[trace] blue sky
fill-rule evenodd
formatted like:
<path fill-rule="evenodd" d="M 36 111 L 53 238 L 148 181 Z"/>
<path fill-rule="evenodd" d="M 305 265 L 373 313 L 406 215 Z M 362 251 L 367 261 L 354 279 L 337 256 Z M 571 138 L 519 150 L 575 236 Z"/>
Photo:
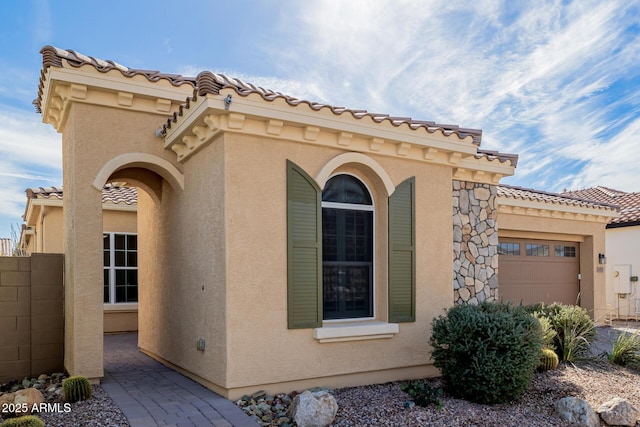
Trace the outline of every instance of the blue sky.
<path fill-rule="evenodd" d="M 10 224 L 19 225 L 26 203 L 25 188 L 61 185 L 61 137 L 36 114 L 31 102 L 36 96 L 41 63 L 39 49 L 48 44 L 129 66 L 193 76 L 204 69 L 219 72 L 300 98 L 483 130 L 483 148 L 521 155 L 515 176 L 501 182 L 553 192 L 602 185 L 630 192 L 640 190 L 640 0 L 513 1 L 401 0 L 294 0 L 164 1 L 144 2 L 113 0 L 106 2 L 86 1 L 8 0 L 0 3 L 0 237 L 10 237 Z"/>

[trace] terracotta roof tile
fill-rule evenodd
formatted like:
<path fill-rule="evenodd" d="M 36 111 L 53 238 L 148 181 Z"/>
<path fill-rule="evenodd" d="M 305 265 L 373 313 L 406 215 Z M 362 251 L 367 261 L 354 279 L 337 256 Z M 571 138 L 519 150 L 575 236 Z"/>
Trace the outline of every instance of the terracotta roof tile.
<path fill-rule="evenodd" d="M 193 97 L 185 103 L 184 108 L 189 108 L 190 101 L 195 101 L 198 96 L 203 96 L 207 94 L 219 94 L 222 89 L 229 88 L 233 90 L 240 96 L 248 96 L 252 94 L 257 94 L 267 101 L 273 101 L 280 98 L 293 107 L 304 104 L 315 111 L 327 108 L 334 114 L 339 115 L 346 113 L 350 114 L 357 119 L 368 117 L 374 122 L 379 123 L 386 121 L 397 127 L 405 124 L 414 130 L 421 128 L 425 129 L 429 134 L 439 131 L 447 135 L 455 133 L 461 139 L 471 136 L 473 141 L 477 146 L 481 144 L 482 130 L 463 128 L 456 125 L 448 124 L 438 124 L 432 121 L 414 120 L 409 117 L 392 117 L 387 114 L 373 113 L 359 109 L 352 109 L 299 99 L 282 93 L 266 89 L 244 81 L 221 74 L 214 73 L 209 71 L 203 71 L 196 78 L 196 87 Z M 171 124 L 176 122 L 178 116 L 183 113 L 179 110 L 165 125 L 164 130 L 171 127 Z"/>
<path fill-rule="evenodd" d="M 359 109 L 352 109 L 299 99 L 282 93 L 266 89 L 238 79 L 207 71 L 202 72 L 195 78 L 172 74 L 167 74 L 156 71 L 134 69 L 126 67 L 113 61 L 107 61 L 84 55 L 72 50 L 64 50 L 51 46 L 45 46 L 41 51 L 43 59 L 43 66 L 37 98 L 33 102 L 37 111 L 41 113 L 41 107 L 46 69 L 50 67 L 62 67 L 62 61 L 66 60 L 71 66 L 78 67 L 89 64 L 102 72 L 117 70 L 125 76 L 130 77 L 141 75 L 153 82 L 165 80 L 176 86 L 187 84 L 194 86 L 194 95 L 188 99 L 163 127 L 163 132 L 177 121 L 177 117 L 183 114 L 183 110 L 190 108 L 190 103 L 196 100 L 198 96 L 203 96 L 207 94 L 218 94 L 222 89 L 231 88 L 237 95 L 246 97 L 252 94 L 257 94 L 267 101 L 281 99 L 293 107 L 304 104 L 315 111 L 327 109 L 336 115 L 350 114 L 357 119 L 363 119 L 368 118 L 374 122 L 379 123 L 386 121 L 397 127 L 405 125 L 414 130 L 423 129 L 429 133 L 440 132 L 445 135 L 456 134 L 461 140 L 470 135 L 474 143 L 479 146 L 482 138 L 482 131 L 477 129 L 462 128 L 456 125 L 448 124 L 439 124 L 431 121 L 415 120 L 409 117 L 392 117 L 387 114 L 373 113 Z M 503 163 L 509 161 L 515 168 L 518 156 L 514 154 L 510 154 L 478 150 L 477 158 L 485 157 L 491 160 L 498 159 Z"/>
<path fill-rule="evenodd" d="M 618 206 L 609 203 L 573 197 L 561 194 L 553 193 L 537 190 L 501 184 L 497 189 L 498 196 L 506 198 L 518 199 L 542 202 L 570 206 L 583 207 L 611 210 L 616 210 Z"/>
<path fill-rule="evenodd" d="M 102 203 L 107 203 L 133 205 L 137 205 L 137 188 L 117 185 L 107 184 L 102 191 Z M 39 187 L 26 189 L 27 197 L 31 199 L 53 199 L 63 200 L 63 187 Z"/>
<path fill-rule="evenodd" d="M 189 84 L 195 87 L 195 79 L 175 74 L 169 74 L 151 70 L 132 69 L 110 60 L 103 60 L 88 56 L 82 54 L 72 50 L 65 50 L 47 45 L 41 49 L 43 64 L 38 91 L 38 96 L 33 102 L 37 112 L 41 114 L 41 103 L 43 94 L 44 82 L 44 74 L 49 67 L 62 67 L 62 60 L 66 60 L 71 66 L 80 67 L 87 64 L 91 65 L 101 72 L 108 72 L 114 70 L 118 70 L 126 77 L 133 77 L 139 75 L 146 77 L 149 81 L 156 82 L 160 80 L 166 80 L 175 86 L 179 86 L 183 84 Z"/>
<path fill-rule="evenodd" d="M 600 186 L 595 187 L 582 190 L 570 191 L 566 191 L 561 194 L 565 195 L 603 202 L 619 206 L 620 210 L 620 216 L 611 220 L 606 228 L 615 228 L 619 227 L 640 225 L 640 192 L 629 193 L 622 191 Z"/>

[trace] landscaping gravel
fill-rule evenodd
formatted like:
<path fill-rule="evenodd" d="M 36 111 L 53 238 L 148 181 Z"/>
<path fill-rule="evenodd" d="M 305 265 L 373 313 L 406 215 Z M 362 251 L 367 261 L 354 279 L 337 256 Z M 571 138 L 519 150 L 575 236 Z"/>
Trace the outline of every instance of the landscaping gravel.
<path fill-rule="evenodd" d="M 554 403 L 565 396 L 583 397 L 595 411 L 603 403 L 615 396 L 625 398 L 637 408 L 640 408 L 640 373 L 602 362 L 582 362 L 575 365 L 563 364 L 556 370 L 535 374 L 532 385 L 521 398 L 508 404 L 492 405 L 476 404 L 442 395 L 442 408 L 413 406 L 406 409 L 405 405 L 409 400 L 407 394 L 400 390 L 400 382 L 335 390 L 333 392 L 339 406 L 334 426 L 460 426 L 471 427 L 498 426 L 563 427 L 568 424 L 555 413 Z M 432 387 L 440 387 L 440 379 L 428 380 Z"/>
<path fill-rule="evenodd" d="M 508 404 L 492 405 L 481 405 L 450 397 L 445 394 L 441 397 L 442 406 L 440 410 L 433 405 L 425 408 L 410 404 L 410 397 L 401 389 L 402 382 L 331 390 L 339 406 L 334 426 L 347 427 L 364 426 L 453 426 L 476 427 L 492 426 L 545 427 L 566 426 L 566 422 L 559 418 L 554 408 L 555 401 L 567 396 L 582 397 L 596 410 L 603 403 L 615 397 L 627 399 L 635 408 L 640 408 L 640 372 L 612 365 L 601 358 L 572 364 L 561 364 L 557 370 L 535 374 L 532 385 L 521 398 Z M 37 414 L 51 427 L 72 426 L 124 427 L 129 425 L 124 415 L 100 386 L 93 386 L 93 396 L 90 400 L 73 404 L 69 413 L 45 413 Z M 279 395 L 271 400 L 279 406 L 273 409 L 273 427 L 291 421 L 283 415 L 291 397 Z M 60 394 L 45 393 L 46 402 L 62 402 Z M 440 387 L 440 379 L 425 380 L 433 387 Z M 263 405 L 264 413 L 269 410 Z"/>

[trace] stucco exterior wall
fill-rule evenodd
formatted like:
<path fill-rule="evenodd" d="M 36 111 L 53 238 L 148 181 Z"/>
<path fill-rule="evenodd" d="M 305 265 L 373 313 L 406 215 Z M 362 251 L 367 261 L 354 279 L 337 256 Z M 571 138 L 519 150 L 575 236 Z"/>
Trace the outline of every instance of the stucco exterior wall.
<path fill-rule="evenodd" d="M 224 222 L 225 182 L 224 146 L 222 139 L 213 142 L 185 165 L 185 190 L 179 193 L 171 190 L 165 182 L 160 203 L 155 202 L 144 192 L 138 193 L 140 263 L 139 332 L 139 345 L 142 350 L 179 368 L 186 369 L 199 380 L 219 392 L 226 383 L 227 343 L 227 306 L 225 284 L 226 271 Z M 197 351 L 198 339 L 205 339 L 205 351 Z"/>
<path fill-rule="evenodd" d="M 344 152 L 338 149 L 274 140 L 266 138 L 226 134 L 225 138 L 226 186 L 229 197 L 226 201 L 227 296 L 228 346 L 228 378 L 226 386 L 230 396 L 238 396 L 245 388 L 260 387 L 275 391 L 290 389 L 296 384 L 338 386 L 346 383 L 371 382 L 436 374 L 431 364 L 428 342 L 431 320 L 452 304 L 451 276 L 452 264 L 451 168 L 371 155 L 372 159 L 379 163 L 395 185 L 412 176 L 416 178 L 416 276 L 417 298 L 416 323 L 400 323 L 400 332 L 391 339 L 329 343 L 320 343 L 313 337 L 313 329 L 287 330 L 286 159 L 291 160 L 313 177 L 333 158 Z M 377 320 L 386 321 L 387 258 L 386 241 L 386 214 L 387 194 L 381 181 L 371 169 L 357 164 L 346 164 L 334 172 L 353 172 L 372 190 L 376 212 L 376 294 Z"/>
<path fill-rule="evenodd" d="M 614 272 L 617 265 L 626 265 L 630 266 L 630 276 L 640 276 L 640 226 L 632 226 L 628 227 L 612 228 L 606 230 L 606 255 L 607 259 L 606 272 L 606 301 L 609 312 L 613 318 L 636 318 L 640 317 L 640 282 L 629 282 L 631 294 L 621 297 L 616 293 L 614 285 Z M 622 279 L 627 280 L 624 276 Z"/>
<path fill-rule="evenodd" d="M 598 254 L 605 251 L 605 224 L 591 221 L 549 217 L 538 217 L 530 215 L 499 212 L 498 217 L 498 237 L 506 237 L 572 241 L 580 244 L 580 270 L 581 278 L 580 282 L 581 306 L 585 308 L 596 321 L 603 321 L 607 313 L 605 302 L 605 277 L 604 268 L 598 264 Z"/>
<path fill-rule="evenodd" d="M 101 191 L 92 184 L 105 165 L 105 160 L 133 152 L 145 152 L 170 162 L 172 155 L 166 152 L 153 133 L 148 131 L 156 126 L 160 117 L 155 114 L 128 111 L 79 103 L 71 105 L 63 129 L 63 159 L 65 203 L 64 215 L 65 239 L 65 304 L 67 308 L 65 320 L 65 366 L 70 373 L 94 378 L 103 377 L 102 357 L 103 353 L 102 335 L 94 332 L 103 330 L 103 318 L 102 235 L 103 229 Z"/>
<path fill-rule="evenodd" d="M 103 209 L 103 228 L 104 232 L 125 233 L 137 233 L 137 216 L 135 211 L 123 211 Z"/>

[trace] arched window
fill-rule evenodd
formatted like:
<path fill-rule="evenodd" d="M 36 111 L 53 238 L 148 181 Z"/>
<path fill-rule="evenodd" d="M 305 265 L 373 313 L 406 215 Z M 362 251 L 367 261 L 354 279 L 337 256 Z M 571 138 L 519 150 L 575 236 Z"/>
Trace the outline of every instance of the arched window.
<path fill-rule="evenodd" d="M 342 174 L 335 176 L 328 180 L 322 193 L 322 208 L 323 316 L 324 320 L 374 317 L 374 208 L 370 193 L 364 184 L 354 176 Z"/>

